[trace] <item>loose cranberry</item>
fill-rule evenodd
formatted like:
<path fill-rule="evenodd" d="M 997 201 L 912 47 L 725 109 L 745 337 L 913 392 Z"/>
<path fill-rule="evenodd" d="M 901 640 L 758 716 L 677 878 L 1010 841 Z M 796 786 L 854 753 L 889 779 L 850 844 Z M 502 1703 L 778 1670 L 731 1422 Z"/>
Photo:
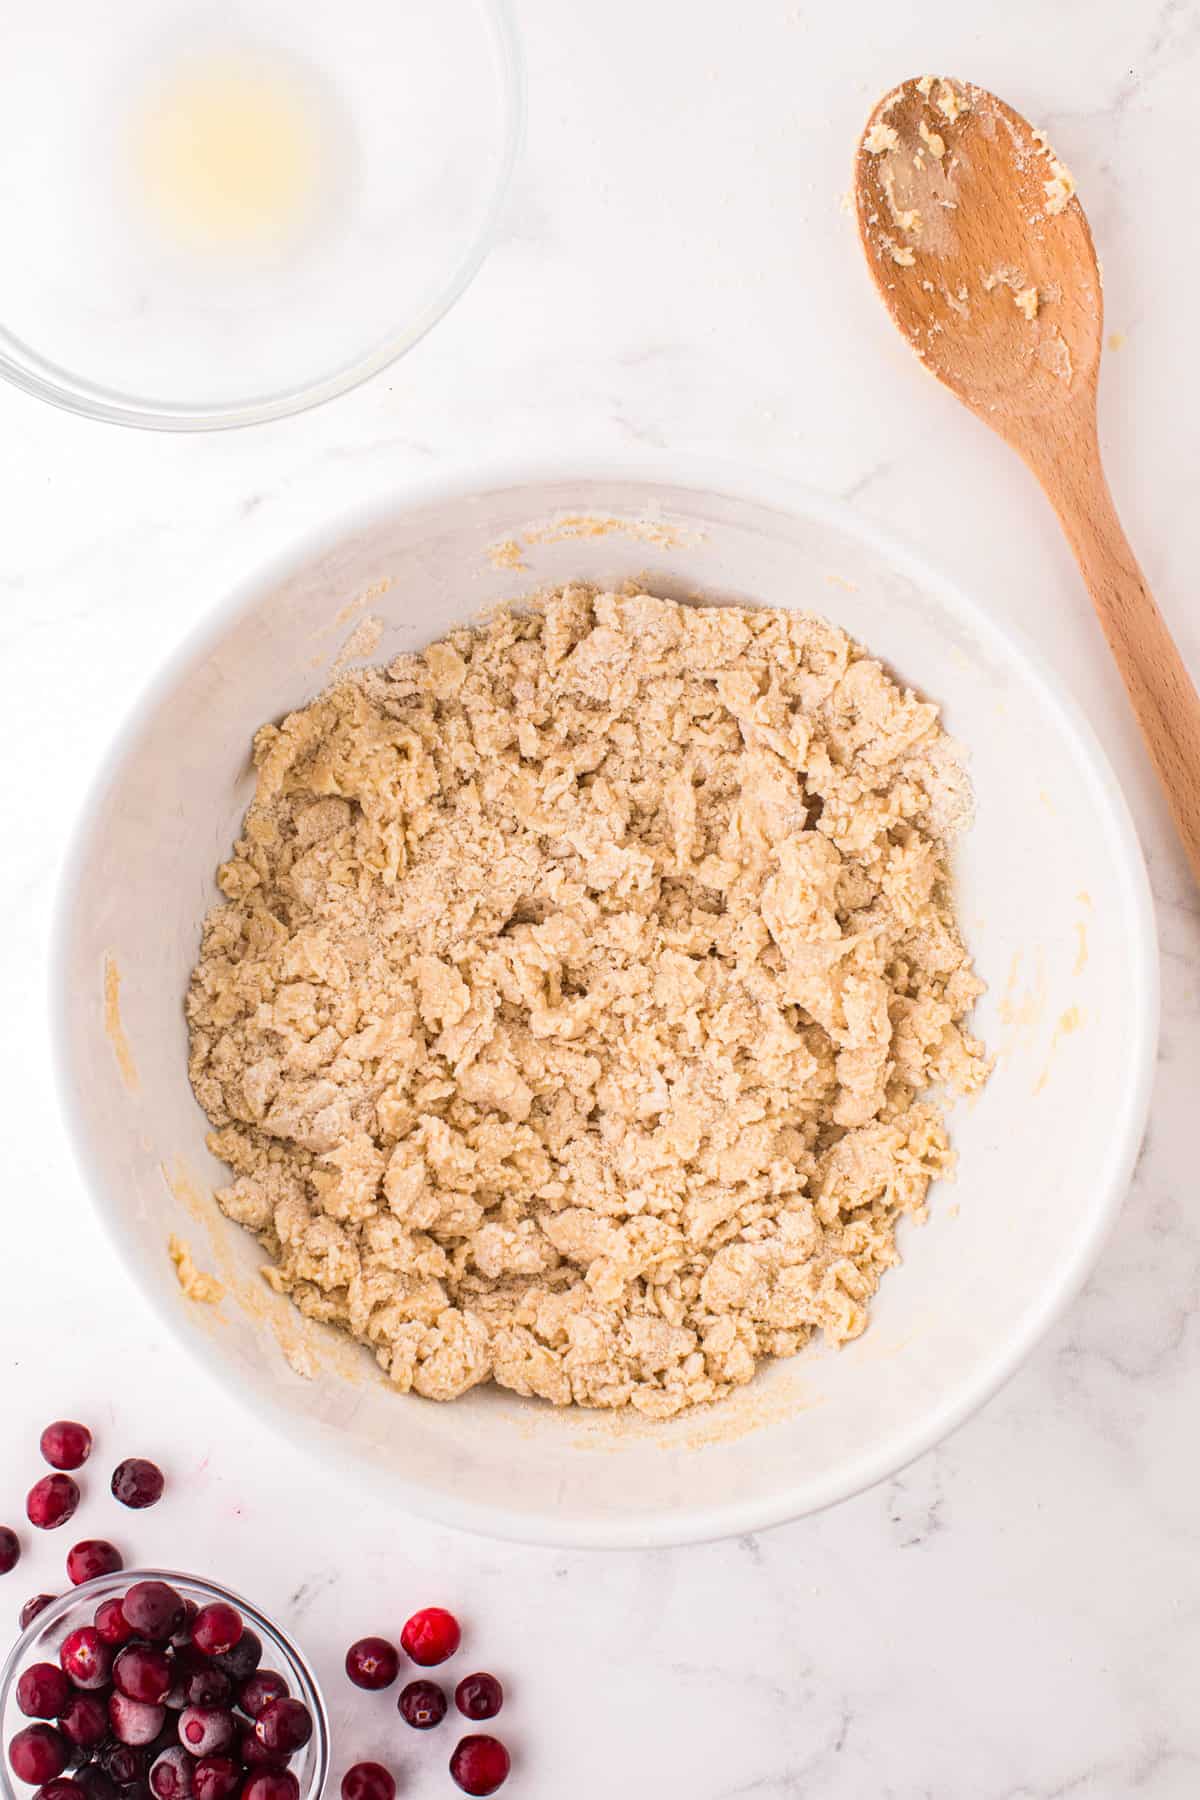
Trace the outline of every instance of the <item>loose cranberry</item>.
<path fill-rule="evenodd" d="M 16 1698 L 19 1709 L 25 1716 L 38 1719 L 56 1719 L 66 1705 L 70 1695 L 70 1687 L 66 1676 L 62 1669 L 48 1662 L 38 1662 L 26 1668 L 16 1684 Z"/>
<path fill-rule="evenodd" d="M 341 1783 L 342 1800 L 395 1800 L 396 1783 L 389 1771 L 381 1764 L 371 1761 L 355 1764 L 343 1776 Z"/>
<path fill-rule="evenodd" d="M 422 1666 L 438 1665 L 456 1653 L 461 1641 L 461 1631 L 458 1623 L 452 1614 L 442 1608 L 430 1607 L 417 1612 L 406 1622 L 401 1635 L 401 1646 L 412 1661 Z"/>
<path fill-rule="evenodd" d="M 189 1706 L 180 1715 L 178 1727 L 179 1742 L 194 1756 L 201 1757 L 226 1751 L 233 1742 L 236 1734 L 235 1720 L 231 1712 L 217 1707 Z"/>
<path fill-rule="evenodd" d="M 464 1792 L 472 1796 L 490 1796 L 503 1784 L 510 1770 L 510 1757 L 504 1745 L 496 1738 L 482 1734 L 464 1736 L 451 1756 L 449 1767 L 453 1779 Z"/>
<path fill-rule="evenodd" d="M 30 1489 L 26 1501 L 26 1513 L 31 1524 L 40 1529 L 54 1529 L 62 1525 L 74 1514 L 80 1499 L 80 1489 L 69 1474 L 56 1474 L 43 1477 Z"/>
<path fill-rule="evenodd" d="M 111 1480 L 111 1492 L 119 1502 L 133 1509 L 143 1509 L 154 1504 L 161 1498 L 165 1485 L 162 1471 L 153 1463 L 143 1458 L 129 1458 L 120 1463 L 114 1471 Z"/>
<path fill-rule="evenodd" d="M 226 1673 L 207 1663 L 184 1672 L 182 1680 L 183 1696 L 182 1705 L 225 1707 L 229 1702 L 233 1692 L 233 1684 Z"/>
<path fill-rule="evenodd" d="M 14 1772 L 21 1781 L 31 1785 L 40 1785 L 55 1779 L 62 1774 L 69 1761 L 69 1746 L 60 1733 L 49 1725 L 40 1723 L 25 1728 L 15 1734 L 8 1746 L 9 1762 Z"/>
<path fill-rule="evenodd" d="M 460 1712 L 473 1721 L 485 1720 L 494 1717 L 501 1709 L 503 1702 L 503 1689 L 500 1681 L 489 1673 L 480 1672 L 464 1678 L 458 1685 L 455 1691 L 456 1704 Z"/>
<path fill-rule="evenodd" d="M 72 1778 L 62 1776 L 44 1784 L 38 1793 L 37 1800 L 83 1800 L 83 1791 Z"/>
<path fill-rule="evenodd" d="M 288 1696 L 288 1686 L 283 1677 L 274 1671 L 260 1669 L 243 1684 L 238 1694 L 238 1706 L 254 1720 L 273 1700 Z"/>
<path fill-rule="evenodd" d="M 162 1704 L 171 1688 L 174 1677 L 172 1661 L 165 1650 L 145 1645 L 131 1644 L 119 1651 L 112 1666 L 112 1679 L 117 1689 L 128 1698 L 156 1706 Z"/>
<path fill-rule="evenodd" d="M 134 1634 L 133 1629 L 125 1617 L 119 1597 L 112 1597 L 101 1602 L 93 1615 L 93 1623 L 102 1640 L 113 1647 L 127 1643 Z"/>
<path fill-rule="evenodd" d="M 55 1600 L 56 1596 L 42 1593 L 31 1597 L 21 1608 L 18 1617 L 21 1630 L 25 1630 L 40 1613 Z"/>
<path fill-rule="evenodd" d="M 177 1745 L 163 1751 L 152 1764 L 148 1778 L 150 1789 L 156 1800 L 190 1800 L 193 1789 L 193 1763 L 186 1750 Z"/>
<path fill-rule="evenodd" d="M 191 1650 L 191 1626 L 197 1615 L 199 1608 L 196 1602 L 189 1598 L 185 1598 L 183 1602 L 185 1616 L 180 1626 L 172 1636 L 171 1641 L 174 1646 Z"/>
<path fill-rule="evenodd" d="M 83 1765 L 76 1771 L 73 1779 L 86 1800 L 117 1800 L 117 1788 L 108 1773 L 96 1763 Z"/>
<path fill-rule="evenodd" d="M 358 1687 L 370 1690 L 380 1690 L 388 1687 L 396 1680 L 399 1670 L 399 1656 L 393 1645 L 381 1637 L 369 1636 L 356 1641 L 346 1653 L 345 1664 L 347 1676 Z"/>
<path fill-rule="evenodd" d="M 406 1685 L 398 1698 L 398 1709 L 407 1724 L 417 1730 L 428 1730 L 439 1724 L 447 1711 L 446 1695 L 439 1685 L 430 1680 L 416 1680 Z"/>
<path fill-rule="evenodd" d="M 112 1665 L 112 1648 L 103 1641 L 93 1626 L 75 1628 L 63 1641 L 59 1654 L 61 1666 L 75 1687 L 86 1691 L 104 1687 L 109 1681 Z"/>
<path fill-rule="evenodd" d="M 261 1662 L 263 1651 L 261 1639 L 251 1630 L 247 1628 L 230 1651 L 214 1659 L 219 1667 L 239 1686 L 257 1670 Z"/>
<path fill-rule="evenodd" d="M 166 1710 L 164 1706 L 138 1701 L 116 1690 L 109 1697 L 108 1706 L 110 1722 L 115 1735 L 122 1744 L 133 1747 L 143 1747 L 152 1743 L 162 1729 L 166 1718 Z"/>
<path fill-rule="evenodd" d="M 247 1769 L 274 1768 L 283 1766 L 288 1760 L 288 1754 L 267 1749 L 257 1738 L 252 1725 L 246 1725 L 239 1733 L 237 1755 L 240 1761 Z"/>
<path fill-rule="evenodd" d="M 123 1558 L 119 1550 L 107 1540 L 83 1540 L 72 1548 L 68 1555 L 66 1565 L 69 1580 L 75 1585 L 118 1571 L 123 1568 Z"/>
<path fill-rule="evenodd" d="M 86 1462 L 92 1447 L 92 1435 L 88 1427 L 73 1421 L 60 1420 L 52 1423 L 43 1430 L 40 1439 L 41 1455 L 56 1470 L 74 1470 Z"/>
<path fill-rule="evenodd" d="M 229 1604 L 222 1602 L 213 1602 L 201 1608 L 192 1623 L 190 1636 L 192 1645 L 203 1654 L 209 1656 L 223 1656 L 231 1651 L 243 1636 L 244 1626 L 240 1614 Z"/>
<path fill-rule="evenodd" d="M 161 1644 L 173 1636 L 185 1614 L 184 1602 L 178 1593 L 166 1583 L 154 1579 L 136 1582 L 126 1593 L 121 1602 L 124 1615 L 136 1634 Z"/>
<path fill-rule="evenodd" d="M 108 1730 L 107 1708 L 102 1699 L 90 1694 L 75 1694 L 68 1700 L 59 1717 L 59 1728 L 73 1745 L 80 1749 L 89 1750 L 96 1748 L 106 1737 Z"/>
<path fill-rule="evenodd" d="M 20 1542 L 15 1532 L 9 1526 L 0 1526 L 0 1575 L 7 1573 L 18 1563 L 21 1553 Z"/>
<path fill-rule="evenodd" d="M 303 1747 L 312 1735 L 313 1724 L 311 1715 L 302 1702 L 288 1697 L 281 1697 L 268 1703 L 255 1720 L 254 1733 L 258 1741 L 271 1753 L 289 1755 Z"/>
<path fill-rule="evenodd" d="M 267 1769 L 254 1774 L 246 1783 L 242 1791 L 242 1800 L 298 1800 L 300 1789 L 296 1776 L 288 1770 Z"/>
<path fill-rule="evenodd" d="M 228 1800 L 234 1795 L 244 1779 L 244 1772 L 241 1765 L 231 1755 L 213 1755 L 198 1759 L 193 1771 L 193 1790 L 194 1800 Z"/>
<path fill-rule="evenodd" d="M 146 1770 L 146 1758 L 143 1750 L 117 1741 L 101 1747 L 100 1762 L 115 1784 L 121 1787 L 127 1787 L 144 1778 Z"/>

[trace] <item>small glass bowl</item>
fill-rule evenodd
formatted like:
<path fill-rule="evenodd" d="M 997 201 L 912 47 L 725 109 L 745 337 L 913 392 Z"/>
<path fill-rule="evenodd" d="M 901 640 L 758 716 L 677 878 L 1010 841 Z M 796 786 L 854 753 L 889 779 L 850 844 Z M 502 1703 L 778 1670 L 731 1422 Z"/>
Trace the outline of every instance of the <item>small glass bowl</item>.
<path fill-rule="evenodd" d="M 314 1672 L 292 1639 L 244 1598 L 215 1583 L 188 1574 L 154 1569 L 125 1570 L 86 1582 L 54 1601 L 33 1619 L 13 1647 L 0 1674 L 0 1794 L 7 1800 L 34 1800 L 37 1790 L 17 1781 L 8 1763 L 7 1748 L 17 1731 L 36 1722 L 26 1717 L 17 1705 L 16 1687 L 20 1674 L 31 1664 L 44 1660 L 58 1665 L 60 1646 L 68 1633 L 80 1626 L 92 1624 L 96 1609 L 103 1600 L 123 1595 L 136 1581 L 162 1580 L 199 1607 L 217 1600 L 231 1604 L 263 1642 L 262 1667 L 274 1669 L 287 1681 L 290 1693 L 305 1704 L 314 1720 L 311 1741 L 288 1764 L 300 1784 L 300 1800 L 319 1800 L 328 1774 L 330 1754 L 330 1730 L 324 1700 Z"/>

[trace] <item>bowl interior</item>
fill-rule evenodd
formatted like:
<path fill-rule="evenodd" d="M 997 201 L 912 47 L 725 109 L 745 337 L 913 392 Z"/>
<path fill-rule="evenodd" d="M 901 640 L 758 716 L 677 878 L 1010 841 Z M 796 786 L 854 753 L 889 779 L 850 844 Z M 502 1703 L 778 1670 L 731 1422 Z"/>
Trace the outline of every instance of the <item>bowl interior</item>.
<path fill-rule="evenodd" d="M 1123 1192 L 1143 1126 L 1156 1022 L 1156 961 L 1144 871 L 1122 798 L 1088 730 L 1016 645 L 939 577 L 835 507 L 723 479 L 703 488 L 615 475 L 506 482 L 376 510 L 256 581 L 178 655 L 129 728 L 100 780 L 64 891 L 55 980 L 65 1093 L 88 1179 L 134 1273 L 231 1389 L 287 1430 L 411 1507 L 466 1526 L 545 1541 L 615 1543 L 684 1540 L 762 1525 L 833 1501 L 897 1468 L 963 1417 L 1009 1373 L 1082 1279 Z M 867 1334 L 846 1348 L 774 1365 L 718 1410 L 662 1425 L 554 1410 L 487 1388 L 446 1408 L 391 1393 L 365 1352 L 297 1316 L 255 1276 L 263 1255 L 247 1234 L 221 1219 L 210 1192 L 227 1177 L 204 1147 L 205 1122 L 187 1086 L 182 998 L 214 880 L 253 788 L 248 753 L 252 730 L 312 697 L 338 667 L 420 646 L 490 602 L 573 576 L 614 583 L 634 577 L 661 593 L 812 609 L 836 620 L 944 709 L 947 728 L 966 746 L 978 816 L 956 853 L 960 916 L 989 989 L 976 1020 L 998 1063 L 984 1094 L 952 1115 L 959 1177 L 933 1191 L 930 1223 L 901 1234 L 905 1263 L 884 1281 Z M 183 1299 L 166 1252 L 168 1233 L 178 1232 L 229 1290 L 218 1312 Z"/>

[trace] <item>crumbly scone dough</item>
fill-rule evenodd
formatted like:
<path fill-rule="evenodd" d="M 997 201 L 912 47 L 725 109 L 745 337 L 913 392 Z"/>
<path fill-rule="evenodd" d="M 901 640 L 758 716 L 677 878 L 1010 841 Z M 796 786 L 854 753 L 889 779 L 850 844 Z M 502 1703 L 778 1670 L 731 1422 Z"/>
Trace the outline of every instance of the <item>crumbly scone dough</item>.
<path fill-rule="evenodd" d="M 837 628 L 802 612 L 705 607 L 570 586 L 527 609 L 508 609 L 384 668 L 357 673 L 255 739 L 258 788 L 208 921 L 187 1001 L 193 1087 L 214 1128 L 209 1143 L 236 1175 L 218 1201 L 270 1251 L 269 1280 L 304 1312 L 369 1344 L 396 1387 L 447 1401 L 489 1378 L 525 1396 L 667 1417 L 749 1380 L 761 1359 L 794 1355 L 818 1329 L 836 1343 L 862 1332 L 902 1214 L 922 1217 L 928 1185 L 953 1162 L 940 1111 L 919 1097 L 933 1083 L 968 1092 L 985 1080 L 988 1062 L 962 1021 L 981 990 L 952 913 L 944 848 L 967 808 L 966 782 L 936 715 Z"/>

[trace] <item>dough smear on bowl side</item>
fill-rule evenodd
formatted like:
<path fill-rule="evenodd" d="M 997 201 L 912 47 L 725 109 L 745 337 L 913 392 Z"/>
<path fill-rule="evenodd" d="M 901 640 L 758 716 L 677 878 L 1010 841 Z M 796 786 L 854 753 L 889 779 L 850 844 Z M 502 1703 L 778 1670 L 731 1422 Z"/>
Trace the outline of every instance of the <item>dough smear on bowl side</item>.
<path fill-rule="evenodd" d="M 762 1359 L 795 1355 L 818 1330 L 837 1343 L 861 1333 L 903 1215 L 922 1218 L 929 1183 L 954 1163 L 942 1115 L 926 1090 L 974 1091 L 987 1079 L 987 1055 L 963 1024 L 982 987 L 957 929 L 947 872 L 947 844 L 968 814 L 968 784 L 936 714 L 836 627 L 803 612 L 696 606 L 572 585 L 376 669 L 357 672 L 255 739 L 257 789 L 206 924 L 187 999 L 193 1087 L 213 1126 L 209 1144 L 234 1173 L 218 1202 L 268 1249 L 267 1279 L 306 1315 L 337 1325 L 371 1348 L 398 1389 L 448 1401 L 490 1379 L 522 1395 L 665 1418 L 749 1381 Z"/>

